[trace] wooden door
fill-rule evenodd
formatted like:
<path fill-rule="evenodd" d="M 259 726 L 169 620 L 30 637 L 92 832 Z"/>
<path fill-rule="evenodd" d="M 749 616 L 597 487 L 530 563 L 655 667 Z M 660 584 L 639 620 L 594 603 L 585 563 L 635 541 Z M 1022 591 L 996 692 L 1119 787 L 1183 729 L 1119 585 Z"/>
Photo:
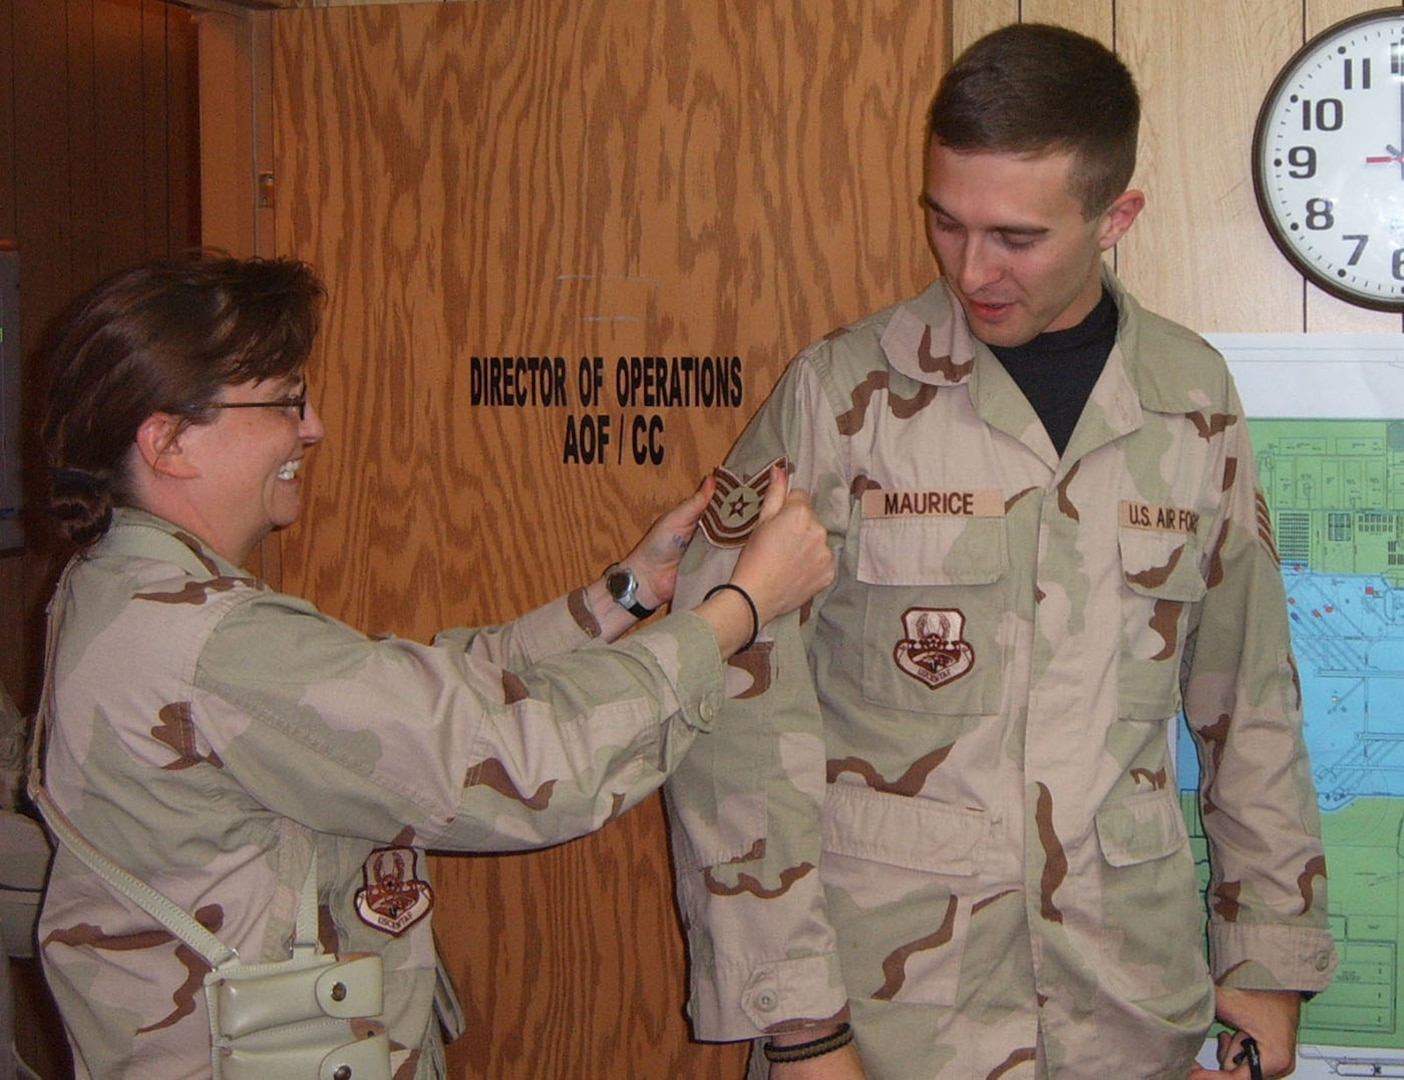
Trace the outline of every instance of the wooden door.
<path fill-rule="evenodd" d="M 272 15 L 277 249 L 312 260 L 325 273 L 332 298 L 312 387 L 330 434 L 310 465 L 308 513 L 283 541 L 283 585 L 358 627 L 427 639 L 439 626 L 502 620 L 593 576 L 718 462 L 794 351 L 834 326 L 914 291 L 933 274 L 918 211 L 921 122 L 947 53 L 942 5 L 890 0 L 819 6 L 799 0 L 535 0 L 284 11 Z M 471 1032 L 450 1050 L 455 1075 L 527 1078 L 739 1077 L 743 1050 L 691 1043 L 683 1012 L 684 956 L 672 899 L 663 815 L 656 797 L 594 837 L 528 856 L 436 858 L 437 926 L 466 1004 Z"/>

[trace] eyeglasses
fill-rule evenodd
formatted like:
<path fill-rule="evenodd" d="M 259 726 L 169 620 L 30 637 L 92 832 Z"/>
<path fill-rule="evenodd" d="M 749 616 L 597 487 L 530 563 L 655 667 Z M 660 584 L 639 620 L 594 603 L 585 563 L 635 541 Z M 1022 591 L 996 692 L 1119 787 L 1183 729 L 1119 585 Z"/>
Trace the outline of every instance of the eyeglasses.
<path fill-rule="evenodd" d="M 204 407 L 212 409 L 268 408 L 296 409 L 299 420 L 305 420 L 308 395 L 307 381 L 303 379 L 299 393 L 292 396 L 266 401 L 232 402 L 212 402 Z"/>

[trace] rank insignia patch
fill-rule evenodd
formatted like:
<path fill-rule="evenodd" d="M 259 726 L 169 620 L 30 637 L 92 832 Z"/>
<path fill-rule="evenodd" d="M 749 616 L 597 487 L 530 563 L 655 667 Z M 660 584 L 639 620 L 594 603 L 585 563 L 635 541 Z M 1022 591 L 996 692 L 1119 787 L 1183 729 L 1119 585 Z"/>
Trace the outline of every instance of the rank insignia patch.
<path fill-rule="evenodd" d="M 770 471 L 775 464 L 784 464 L 784 458 L 778 458 L 748 478 L 742 479 L 722 466 L 715 470 L 716 489 L 700 521 L 700 527 L 710 543 L 719 548 L 742 547 L 756 525 L 763 498 L 770 485 Z"/>
<path fill-rule="evenodd" d="M 901 670 L 931 688 L 936 689 L 960 678 L 972 669 L 974 661 L 974 648 L 963 639 L 964 615 L 957 609 L 911 608 L 904 613 L 903 621 L 907 636 L 894 647 L 894 659 Z"/>
<path fill-rule="evenodd" d="M 364 887 L 356 892 L 355 902 L 358 915 L 369 927 L 397 936 L 429 913 L 433 905 L 433 892 L 428 882 L 416 877 L 417 853 L 411 848 L 395 847 L 374 850 L 363 865 Z"/>

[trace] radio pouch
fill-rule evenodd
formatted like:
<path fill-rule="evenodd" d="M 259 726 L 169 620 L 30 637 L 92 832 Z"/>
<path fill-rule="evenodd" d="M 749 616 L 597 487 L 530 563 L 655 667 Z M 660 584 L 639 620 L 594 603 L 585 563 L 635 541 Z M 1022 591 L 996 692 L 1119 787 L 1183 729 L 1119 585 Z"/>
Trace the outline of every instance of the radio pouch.
<path fill-rule="evenodd" d="M 314 854 L 302 892 L 293 955 L 281 961 L 244 965 L 236 953 L 163 895 L 118 867 L 86 842 L 39 784 L 31 784 L 31 794 L 60 841 L 87 865 L 212 964 L 204 982 L 211 1037 L 211 1075 L 218 1080 L 390 1080 L 389 1041 L 379 1017 L 383 1011 L 383 970 L 379 954 L 320 954 L 315 943 L 316 911 L 316 858 Z"/>

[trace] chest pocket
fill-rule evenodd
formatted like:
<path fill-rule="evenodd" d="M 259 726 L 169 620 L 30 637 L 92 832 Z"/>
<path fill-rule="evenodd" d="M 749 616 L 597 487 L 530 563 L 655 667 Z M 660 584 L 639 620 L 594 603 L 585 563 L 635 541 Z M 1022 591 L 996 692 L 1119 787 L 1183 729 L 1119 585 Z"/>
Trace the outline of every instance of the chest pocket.
<path fill-rule="evenodd" d="M 1121 601 L 1123 634 L 1118 676 L 1122 717 L 1129 719 L 1164 719 L 1175 715 L 1180 710 L 1179 667 L 1192 606 L 1203 598 L 1207 588 L 1200 569 L 1202 543 L 1195 535 L 1133 528 L 1122 525 L 1118 534 L 1124 584 Z"/>
<path fill-rule="evenodd" d="M 1000 696 L 999 616 L 1009 608 L 1009 548 L 1004 517 L 875 519 L 862 522 L 858 543 L 856 578 L 861 584 L 863 600 L 863 690 L 866 700 L 889 708 L 949 715 L 979 715 L 997 712 Z"/>

